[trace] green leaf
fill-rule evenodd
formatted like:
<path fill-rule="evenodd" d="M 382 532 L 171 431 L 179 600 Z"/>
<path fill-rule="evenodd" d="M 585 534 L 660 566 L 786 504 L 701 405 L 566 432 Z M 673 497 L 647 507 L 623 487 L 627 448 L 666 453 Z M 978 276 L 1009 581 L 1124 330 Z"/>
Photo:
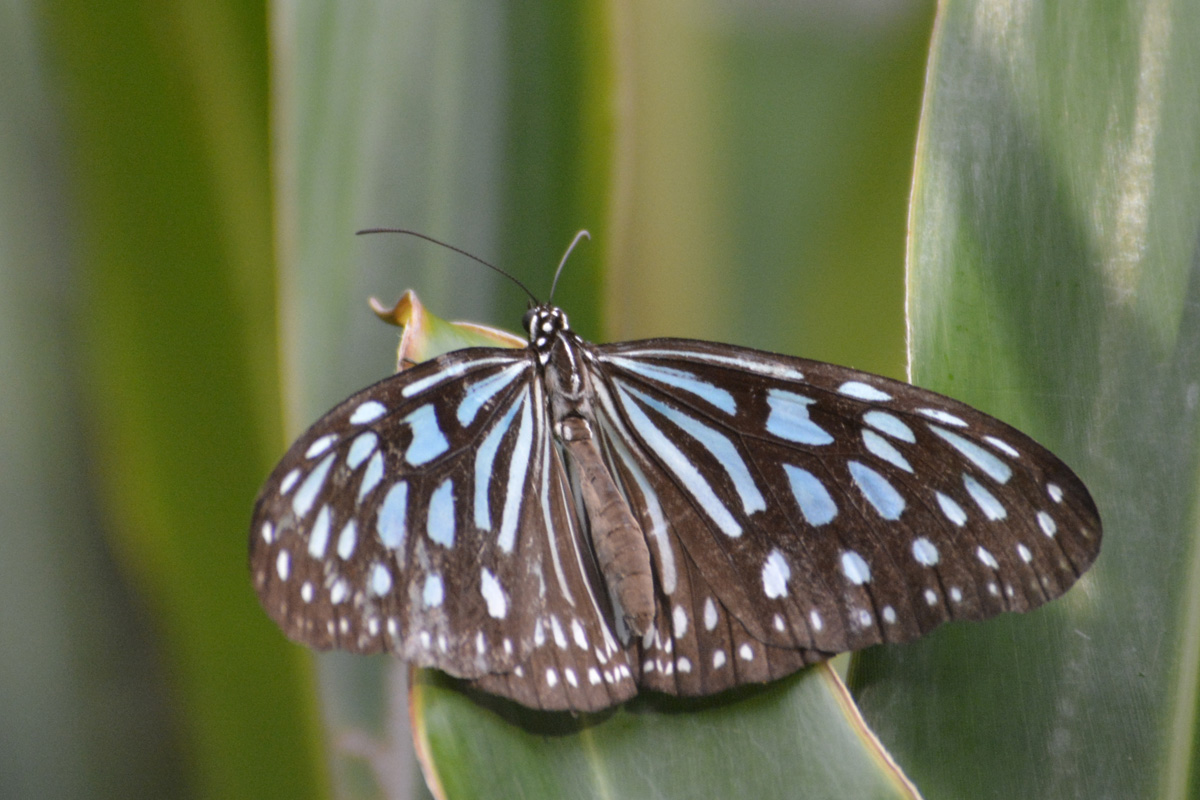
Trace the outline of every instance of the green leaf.
<path fill-rule="evenodd" d="M 909 264 L 912 371 L 916 382 L 965 400 L 1026 430 L 1071 464 L 1091 488 L 1105 523 L 1103 549 L 1095 566 L 1066 597 L 1031 615 L 949 628 L 911 647 L 879 649 L 857 662 L 853 684 L 867 718 L 929 797 L 1181 797 L 1194 795 L 1196 700 L 1200 679 L 1197 646 L 1200 522 L 1197 513 L 1200 375 L 1200 88 L 1200 6 L 1186 2 L 1033 5 L 1017 11 L 1010 3 L 946 3 L 941 7 L 931 58 L 912 204 Z"/>
<path fill-rule="evenodd" d="M 441 797 L 509 796 L 595 798 L 662 796 L 680 798 L 729 796 L 830 798 L 917 798 L 917 794 L 864 727 L 841 682 L 826 664 L 764 687 L 754 687 L 698 702 L 643 696 L 606 714 L 580 716 L 529 711 L 506 701 L 461 693 L 441 673 L 423 672 L 413 696 L 419 750 L 426 754 L 426 775 Z"/>

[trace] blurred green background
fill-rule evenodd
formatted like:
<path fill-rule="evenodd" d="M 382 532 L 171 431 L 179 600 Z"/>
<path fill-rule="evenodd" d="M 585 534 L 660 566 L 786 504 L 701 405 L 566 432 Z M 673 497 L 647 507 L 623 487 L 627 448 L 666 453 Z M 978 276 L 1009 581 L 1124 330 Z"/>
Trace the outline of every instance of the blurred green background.
<path fill-rule="evenodd" d="M 286 642 L 256 605 L 245 561 L 248 517 L 257 487 L 290 439 L 333 403 L 392 369 L 396 334 L 366 310 L 370 294 L 389 302 L 411 286 L 435 314 L 516 328 L 525 302 L 517 289 L 453 254 L 411 239 L 353 236 L 363 226 L 404 225 L 450 241 L 510 270 L 543 296 L 562 250 L 581 226 L 594 236 L 572 259 L 555 297 L 589 339 L 693 336 L 794 353 L 904 378 L 907 336 L 917 379 L 1026 427 L 1082 472 L 1106 517 L 1106 554 L 1092 581 L 1032 623 L 1037 635 L 1021 642 L 1020 620 L 948 629 L 902 655 L 871 653 L 851 673 L 869 720 L 927 797 L 1191 797 L 1197 689 L 1197 354 L 1200 85 L 1197 3 L 1161 1 L 1076 9 L 943 2 L 883 2 L 421 2 L 248 4 L 224 0 L 92 4 L 69 0 L 12 0 L 0 8 L 0 736 L 0 797 L 401 797 L 424 791 L 412 765 L 401 669 L 386 660 L 313 655 Z M 841 796 L 836 775 L 789 775 L 779 796 Z M 684 771 L 706 762 L 701 743 L 665 738 L 663 756 Z M 763 736 L 790 740 L 795 730 L 776 720 Z"/>

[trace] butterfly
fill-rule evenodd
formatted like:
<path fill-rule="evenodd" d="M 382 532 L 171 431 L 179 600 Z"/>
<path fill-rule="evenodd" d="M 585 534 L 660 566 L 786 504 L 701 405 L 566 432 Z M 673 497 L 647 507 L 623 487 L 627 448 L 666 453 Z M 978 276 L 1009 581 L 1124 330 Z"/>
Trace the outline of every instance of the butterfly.
<path fill-rule="evenodd" d="M 918 638 L 944 622 L 1033 609 L 1064 593 L 1096 560 L 1101 542 L 1100 514 L 1082 481 L 1060 460 L 1021 431 L 955 400 L 905 383 L 844 367 L 725 344 L 668 338 L 595 345 L 574 334 L 562 309 L 546 302 L 532 306 L 522 319 L 529 343 L 523 349 L 471 348 L 450 352 L 378 382 L 344 400 L 300 436 L 270 475 L 255 502 L 250 538 L 250 571 L 263 607 L 291 639 L 316 648 L 393 654 L 415 665 L 443 670 L 479 689 L 546 710 L 596 711 L 627 700 L 643 689 L 696 697 L 776 679 L 842 652 Z"/>

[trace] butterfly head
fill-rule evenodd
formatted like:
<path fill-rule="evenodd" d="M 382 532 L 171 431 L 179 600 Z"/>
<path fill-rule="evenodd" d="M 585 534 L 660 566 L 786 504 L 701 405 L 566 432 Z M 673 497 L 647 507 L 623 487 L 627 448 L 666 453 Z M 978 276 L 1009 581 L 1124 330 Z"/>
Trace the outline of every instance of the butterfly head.
<path fill-rule="evenodd" d="M 522 320 L 522 324 L 528 335 L 530 343 L 540 352 L 546 352 L 551 346 L 560 333 L 569 330 L 569 326 L 566 314 L 558 307 L 548 304 L 540 304 L 529 308 Z"/>

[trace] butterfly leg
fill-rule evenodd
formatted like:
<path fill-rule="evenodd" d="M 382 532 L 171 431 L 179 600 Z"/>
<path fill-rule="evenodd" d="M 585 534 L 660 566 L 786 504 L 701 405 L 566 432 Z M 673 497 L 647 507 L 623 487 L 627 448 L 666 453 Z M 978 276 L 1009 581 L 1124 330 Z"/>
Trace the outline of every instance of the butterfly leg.
<path fill-rule="evenodd" d="M 640 637 L 650 629 L 654 619 L 655 611 L 650 555 L 644 535 L 602 459 L 589 422 L 582 417 L 570 416 L 562 420 L 559 430 L 561 438 L 580 475 L 580 489 L 590 526 L 593 546 L 611 596 L 622 609 L 626 625 Z"/>

